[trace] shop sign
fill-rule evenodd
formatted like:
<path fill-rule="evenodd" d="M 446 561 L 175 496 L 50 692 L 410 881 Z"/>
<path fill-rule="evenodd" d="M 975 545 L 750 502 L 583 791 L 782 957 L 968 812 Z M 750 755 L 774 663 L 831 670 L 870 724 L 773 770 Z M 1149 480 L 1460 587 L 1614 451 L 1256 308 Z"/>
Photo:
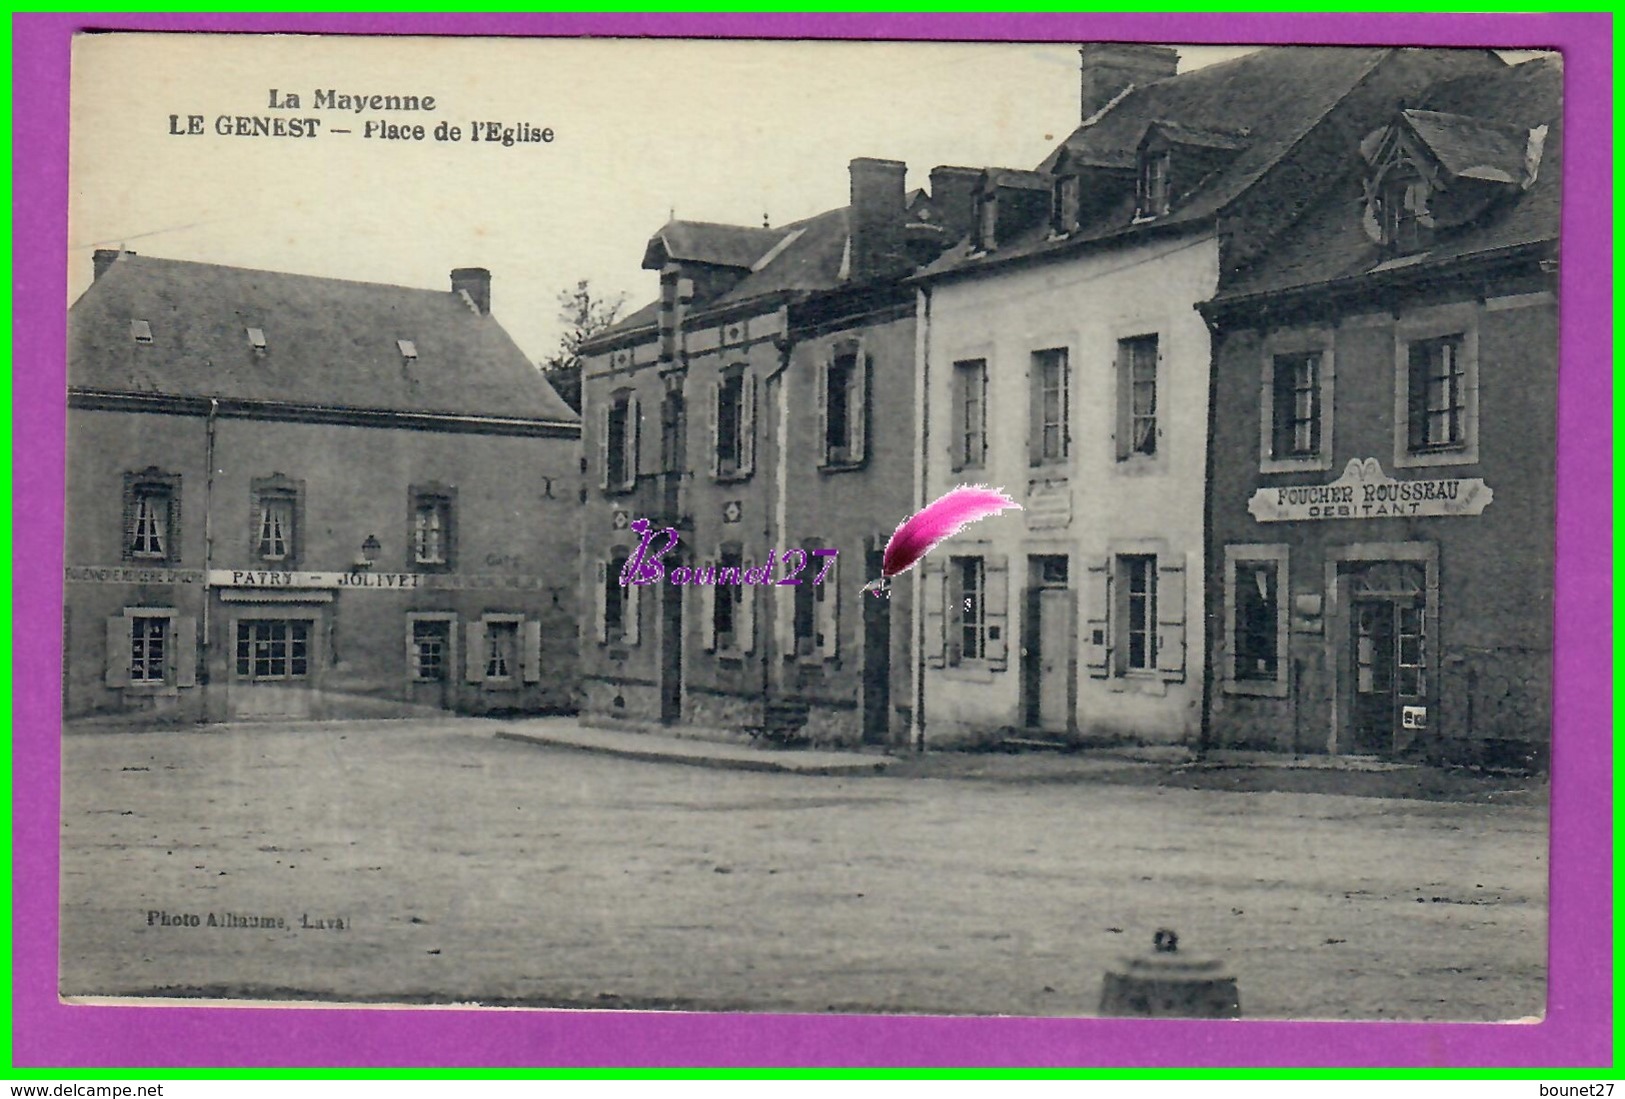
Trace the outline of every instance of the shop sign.
<path fill-rule="evenodd" d="M 1443 478 L 1398 481 L 1385 474 L 1376 458 L 1350 459 L 1342 476 L 1330 484 L 1270 487 L 1256 490 L 1247 507 L 1257 522 L 1269 522 L 1329 519 L 1369 519 L 1392 517 L 1478 516 L 1493 499 L 1493 492 L 1481 478 Z"/>

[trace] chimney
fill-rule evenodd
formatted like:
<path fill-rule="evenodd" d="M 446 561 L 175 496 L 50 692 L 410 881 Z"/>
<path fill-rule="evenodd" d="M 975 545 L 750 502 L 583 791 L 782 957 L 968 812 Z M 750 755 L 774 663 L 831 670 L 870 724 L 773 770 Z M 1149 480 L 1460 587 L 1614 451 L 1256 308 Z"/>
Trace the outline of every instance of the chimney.
<path fill-rule="evenodd" d="M 1133 43 L 1085 43 L 1080 49 L 1081 116 L 1085 122 L 1098 113 L 1130 85 L 1138 86 L 1176 75 L 1178 64 L 1178 51 L 1170 47 Z"/>
<path fill-rule="evenodd" d="M 96 249 L 93 253 L 93 279 L 98 279 L 104 274 L 123 252 L 119 249 Z M 136 254 L 132 252 L 128 254 Z"/>
<path fill-rule="evenodd" d="M 452 292 L 465 292 L 480 315 L 489 315 L 491 310 L 491 276 L 489 270 L 482 268 L 458 268 L 451 271 Z"/>
<path fill-rule="evenodd" d="M 905 163 L 898 161 L 859 157 L 850 162 L 850 208 L 849 217 L 850 253 L 849 276 L 854 283 L 894 274 L 910 265 L 902 236 L 905 216 Z"/>
<path fill-rule="evenodd" d="M 974 228 L 976 195 L 983 169 L 955 166 L 939 166 L 932 169 L 930 176 L 930 193 L 933 204 L 941 216 L 951 241 L 956 243 L 968 236 Z"/>

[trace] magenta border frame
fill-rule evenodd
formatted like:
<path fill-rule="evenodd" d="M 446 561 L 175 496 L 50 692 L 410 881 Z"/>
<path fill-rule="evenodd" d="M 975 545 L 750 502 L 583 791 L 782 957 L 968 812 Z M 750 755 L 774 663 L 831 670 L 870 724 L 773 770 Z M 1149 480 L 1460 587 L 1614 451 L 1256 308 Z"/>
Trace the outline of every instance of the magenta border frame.
<path fill-rule="evenodd" d="M 1132 15 L 856 14 L 50 14 L 14 14 L 14 600 L 14 915 L 13 1064 L 62 1067 L 686 1067 L 1358 1067 L 1577 1066 L 1611 1064 L 1611 779 L 1610 722 L 1611 190 L 1612 18 L 1602 14 L 1136 14 Z M 580 36 L 859 37 L 961 40 L 1133 40 L 1228 43 L 1336 42 L 1364 44 L 1541 47 L 1563 49 L 1568 83 L 1559 402 L 1556 711 L 1553 766 L 1549 1013 L 1539 1025 L 1133 1021 L 422 1010 L 83 1007 L 56 1000 L 60 690 L 60 646 L 28 643 L 54 637 L 62 614 L 68 43 L 76 29 L 107 29 Z"/>

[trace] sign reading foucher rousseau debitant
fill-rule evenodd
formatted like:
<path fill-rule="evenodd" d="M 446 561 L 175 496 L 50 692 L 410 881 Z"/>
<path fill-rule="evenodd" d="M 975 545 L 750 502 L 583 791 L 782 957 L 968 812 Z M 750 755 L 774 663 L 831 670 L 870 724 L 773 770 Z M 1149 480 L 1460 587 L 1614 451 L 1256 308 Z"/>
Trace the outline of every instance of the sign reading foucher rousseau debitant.
<path fill-rule="evenodd" d="M 1385 475 L 1376 458 L 1350 460 L 1340 478 L 1327 485 L 1283 486 L 1257 489 L 1247 507 L 1258 522 L 1328 519 L 1367 519 L 1394 516 L 1413 517 L 1478 516 L 1493 499 L 1493 492 L 1481 478 L 1449 478 L 1399 481 Z"/>

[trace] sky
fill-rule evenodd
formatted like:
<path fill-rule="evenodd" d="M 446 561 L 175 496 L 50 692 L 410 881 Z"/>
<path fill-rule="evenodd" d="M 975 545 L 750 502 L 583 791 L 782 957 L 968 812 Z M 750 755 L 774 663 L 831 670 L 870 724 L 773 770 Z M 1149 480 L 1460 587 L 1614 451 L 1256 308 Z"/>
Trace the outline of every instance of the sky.
<path fill-rule="evenodd" d="M 625 295 L 628 312 L 656 296 L 656 275 L 639 268 L 645 243 L 669 218 L 778 225 L 846 204 L 849 159 L 869 155 L 907 162 L 909 187 L 924 186 L 935 164 L 1032 168 L 1079 122 L 1077 47 L 1055 44 L 369 38 L 278 35 L 82 35 L 75 43 L 70 154 L 69 300 L 89 286 L 92 250 L 122 246 L 146 255 L 447 290 L 452 267 L 487 267 L 492 273 L 493 314 L 533 360 L 552 353 L 562 332 L 557 296 L 583 278 L 604 296 Z M 318 89 L 346 95 L 433 95 L 434 111 L 348 111 L 314 106 Z M 219 117 L 320 118 L 315 137 L 220 136 Z M 553 130 L 553 140 L 496 144 L 469 140 L 473 121 Z M 1181 72 L 1240 55 L 1247 47 L 1180 46 Z M 426 127 L 422 141 L 363 136 L 368 120 Z M 433 139 L 440 123 L 461 128 L 459 141 Z M 182 134 L 191 115 L 201 115 L 204 134 Z"/>

